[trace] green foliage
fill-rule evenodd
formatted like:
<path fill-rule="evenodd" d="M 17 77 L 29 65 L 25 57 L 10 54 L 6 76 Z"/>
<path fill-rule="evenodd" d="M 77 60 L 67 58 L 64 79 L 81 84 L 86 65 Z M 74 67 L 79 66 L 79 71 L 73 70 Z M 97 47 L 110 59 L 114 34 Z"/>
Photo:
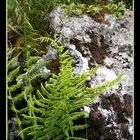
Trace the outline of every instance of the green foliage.
<path fill-rule="evenodd" d="M 16 47 L 15 51 L 17 55 L 20 52 L 25 51 L 22 49 L 29 49 L 29 47 L 32 51 L 36 49 L 36 52 L 41 54 L 43 51 L 42 52 L 40 48 L 44 45 L 35 41 L 36 39 L 44 34 L 46 35 L 47 31 L 49 30 L 48 27 L 48 15 L 59 2 L 59 0 L 17 0 L 8 0 L 8 10 L 8 30 L 10 31 L 14 31 L 18 37 L 19 38 L 15 38 L 16 40 L 15 44 L 13 44 L 13 47 Z"/>
<path fill-rule="evenodd" d="M 48 62 L 43 62 L 37 63 L 37 61 L 41 58 L 38 56 L 31 56 L 29 51 L 27 49 L 23 52 L 26 53 L 26 57 L 24 65 L 24 70 L 22 70 L 21 65 L 20 63 L 13 67 L 13 66 L 19 59 L 20 54 L 19 54 L 16 56 L 11 57 L 12 53 L 12 50 L 9 54 L 8 52 L 8 63 L 7 67 L 8 73 L 7 77 L 8 91 L 8 97 L 9 101 L 11 104 L 11 110 L 13 110 L 16 116 L 16 119 L 19 126 L 19 131 L 23 130 L 22 129 L 22 126 L 21 117 L 20 113 L 26 110 L 27 112 L 31 111 L 31 109 L 30 107 L 23 109 L 21 108 L 21 111 L 18 110 L 18 108 L 17 104 L 21 104 L 20 106 L 22 106 L 23 101 L 24 102 L 27 101 L 30 96 L 34 91 L 35 90 L 35 86 L 33 84 L 38 81 L 38 79 L 42 78 L 45 79 L 47 78 L 52 74 L 41 71 L 40 70 L 40 69 L 48 64 Z M 22 138 L 25 138 L 23 137 L 25 136 L 21 135 Z M 23 68 L 23 63 L 22 66 Z"/>
<path fill-rule="evenodd" d="M 38 34 L 39 31 L 41 33 L 48 29 L 48 16 L 50 12 L 54 9 L 54 7 L 60 4 L 68 5 L 67 10 L 68 8 L 68 14 L 71 15 L 79 15 L 83 13 L 85 11 L 86 5 L 89 5 L 90 6 L 88 10 L 90 12 L 94 15 L 99 13 L 98 12 L 102 9 L 102 6 L 98 7 L 96 6 L 92 7 L 95 3 L 102 2 L 106 2 L 103 0 L 87 0 L 89 1 L 83 0 L 40 0 L 36 0 L 38 1 L 32 0 L 8 0 L 8 22 L 9 26 L 14 27 L 12 28 L 17 28 L 21 30 L 21 32 L 25 32 L 26 29 L 26 35 L 30 35 L 27 37 L 32 37 L 34 33 L 37 34 Z M 123 0 L 127 7 L 127 5 L 132 5 L 132 0 Z M 114 3 L 116 3 L 116 6 L 119 5 L 120 0 L 114 0 Z M 109 6 L 113 7 L 112 6 L 115 4 L 111 3 Z M 118 10 L 119 13 L 116 14 L 119 15 L 122 11 Z"/>
<path fill-rule="evenodd" d="M 119 2 L 123 2 L 126 6 L 126 7 L 131 9 L 133 5 L 133 0 L 113 0 L 115 4 L 116 2 L 118 5 Z"/>
<path fill-rule="evenodd" d="M 79 16 L 77 15 L 82 15 L 84 10 L 85 10 L 85 5 L 83 4 L 76 4 L 72 3 L 68 5 L 62 5 L 62 7 L 66 9 L 66 13 L 70 16 L 76 15 Z"/>
<path fill-rule="evenodd" d="M 105 6 L 105 10 L 110 11 L 115 14 L 115 16 L 119 19 L 123 19 L 123 14 L 126 9 L 126 6 L 124 4 L 120 3 L 116 4 L 109 4 Z"/>
<path fill-rule="evenodd" d="M 79 4 L 86 4 L 91 5 L 95 3 L 96 2 L 105 1 L 109 1 L 107 0 L 61 0 L 61 4 L 67 4 L 67 5 L 72 3 Z"/>
<path fill-rule="evenodd" d="M 62 7 L 65 9 L 66 13 L 70 16 L 75 16 L 73 15 L 77 16 L 88 13 L 89 15 L 94 16 L 98 15 L 102 12 L 105 11 L 106 13 L 110 13 L 115 14 L 115 16 L 119 19 L 123 19 L 123 13 L 126 9 L 125 5 L 123 4 L 118 4 L 110 3 L 102 6 L 102 7 L 97 5 L 93 5 L 77 4 L 72 3 L 68 5 L 64 5 L 63 3 Z"/>
<path fill-rule="evenodd" d="M 107 3 L 111 1 L 109 0 L 60 0 L 60 3 L 63 4 L 67 4 L 67 5 L 72 3 L 79 4 L 84 4 L 93 5 L 93 4 L 101 2 L 102 3 L 103 2 Z M 126 6 L 128 8 L 130 8 L 132 6 L 133 0 L 113 0 L 112 2 L 116 4 L 121 3 L 119 2 L 123 2 Z"/>
<path fill-rule="evenodd" d="M 91 13 L 92 17 L 93 16 L 100 13 L 103 8 L 96 6 L 91 5 L 87 7 L 87 13 Z"/>
<path fill-rule="evenodd" d="M 54 40 L 45 35 L 47 34 L 48 24 L 48 16 L 55 6 L 59 4 L 63 4 L 63 6 L 66 10 L 70 16 L 75 15 L 80 15 L 85 12 L 89 13 L 94 16 L 100 13 L 104 7 L 89 5 L 86 6 L 85 4 L 91 4 L 101 0 L 52 0 L 8 0 L 8 29 L 13 31 L 19 35 L 14 45 L 12 50 L 8 52 L 7 73 L 8 97 L 11 108 L 10 108 L 14 113 L 19 129 L 20 135 L 22 139 L 44 140 L 48 139 L 57 140 L 65 139 L 70 140 L 86 140 L 83 138 L 75 137 L 75 131 L 83 129 L 88 127 L 88 123 L 82 124 L 74 124 L 80 118 L 87 118 L 87 113 L 79 110 L 84 106 L 93 103 L 95 99 L 105 92 L 107 88 L 113 85 L 120 80 L 122 75 L 110 82 L 106 82 L 106 83 L 100 86 L 93 88 L 89 88 L 85 86 L 85 81 L 96 72 L 98 66 L 80 75 L 73 75 L 72 58 L 68 55 L 68 51 L 64 51 L 63 47 L 58 45 Z M 44 42 L 46 48 L 49 45 L 54 47 L 58 49 L 60 65 L 60 71 L 58 75 L 44 72 L 42 69 L 44 66 L 48 65 L 49 61 L 45 62 L 41 62 L 37 63 L 40 58 L 41 50 L 36 47 L 41 47 Z M 119 17 L 124 10 L 124 8 L 116 7 L 114 13 Z M 49 79 L 44 84 L 44 79 Z M 23 54 L 24 58 L 20 58 Z M 18 52 L 18 48 L 20 48 Z M 23 59 L 22 61 L 19 59 Z"/>
<path fill-rule="evenodd" d="M 27 19 L 28 18 L 29 23 L 31 23 L 31 24 L 35 30 L 42 30 L 46 28 L 47 29 L 46 27 L 48 27 L 48 15 L 59 2 L 59 0 L 36 0 L 9 0 L 8 3 L 8 15 L 10 18 L 8 19 L 12 21 L 15 20 L 19 23 L 16 24 L 22 24 L 23 20 L 24 20 L 23 17 L 25 14 Z"/>
<path fill-rule="evenodd" d="M 8 83 L 10 83 L 14 81 L 15 79 L 17 83 L 9 87 L 10 91 L 13 91 L 13 86 L 15 90 L 14 91 L 16 90 L 15 87 L 20 87 L 18 86 L 19 84 L 20 86 L 22 82 L 20 83 L 19 81 L 23 81 L 27 83 L 23 86 L 27 86 L 31 87 L 32 86 L 32 82 L 33 82 L 39 78 L 44 78 L 48 77 L 49 74 L 40 70 L 42 68 L 48 64 L 49 62 L 50 61 L 44 62 L 46 61 L 40 62 L 37 63 L 37 61 L 41 58 L 38 56 L 31 56 L 29 51 L 27 51 L 26 54 L 26 58 L 24 66 L 25 66 L 24 69 L 24 74 L 21 73 L 21 67 L 19 62 L 17 66 L 15 66 L 17 67 L 13 69 L 13 64 L 18 62 L 19 57 L 19 53 L 18 55 L 14 57 L 9 60 L 7 66 L 8 66 L 7 70 L 8 68 L 8 80 L 7 78 Z M 18 84 L 17 86 L 16 84 L 17 84 Z"/>
<path fill-rule="evenodd" d="M 13 47 L 16 47 L 15 51 L 17 51 L 17 54 L 27 47 L 27 45 L 29 45 L 31 49 L 36 47 L 36 52 L 40 53 L 41 54 L 45 50 L 41 50 L 43 44 L 39 43 L 35 41 L 38 37 L 46 35 L 49 31 L 48 20 L 48 16 L 53 9 L 58 5 L 62 5 L 66 10 L 67 14 L 71 16 L 75 15 L 77 16 L 88 13 L 89 15 L 94 16 L 98 15 L 103 11 L 106 9 L 108 13 L 109 12 L 114 13 L 118 19 L 122 19 L 123 17 L 123 13 L 125 10 L 125 6 L 122 4 L 117 3 L 117 4 L 110 3 L 102 6 L 96 5 L 96 3 L 101 2 L 103 1 L 101 0 L 87 0 L 89 1 L 83 0 L 36 0 L 38 1 L 32 0 L 8 0 L 8 28 L 9 31 L 13 31 L 19 36 L 16 41 L 16 42 Z"/>
<path fill-rule="evenodd" d="M 80 118 L 87 118 L 87 113 L 79 110 L 84 106 L 93 103 L 95 99 L 105 92 L 107 88 L 113 85 L 121 79 L 122 75 L 110 82 L 106 82 L 106 83 L 100 86 L 94 88 L 90 88 L 86 87 L 85 82 L 87 79 L 95 73 L 99 66 L 96 67 L 82 74 L 77 75 L 73 74 L 72 59 L 69 55 L 67 50 L 66 52 L 62 46 L 58 46 L 56 42 L 52 39 L 48 37 L 42 37 L 37 40 L 48 42 L 54 47 L 58 49 L 60 65 L 60 73 L 57 75 L 53 74 L 51 78 L 47 81 L 45 83 L 41 83 L 39 89 L 35 90 L 32 84 L 32 80 L 34 76 L 38 74 L 37 70 L 42 66 L 32 63 L 39 59 L 39 57 L 30 56 L 30 52 L 27 52 L 26 69 L 27 75 L 20 75 L 18 70 L 14 76 L 17 80 L 17 83 L 13 85 L 8 87 L 8 96 L 12 103 L 12 109 L 16 114 L 17 122 L 19 125 L 20 136 L 24 139 L 40 140 L 44 140 L 48 139 L 57 140 L 65 139 L 70 140 L 85 140 L 85 138 L 75 137 L 74 135 L 75 131 L 88 127 L 88 124 L 75 124 L 74 122 Z M 24 99 L 26 103 L 23 108 L 17 109 L 15 103 L 21 104 L 23 99 Z M 12 96 L 16 88 L 20 88 L 23 87 L 23 91 L 14 96 Z M 25 85 L 19 82 L 20 79 L 24 79 Z"/>
<path fill-rule="evenodd" d="M 81 3 L 81 0 L 61 0 L 61 4 L 67 4 L 76 3 L 74 4 L 78 3 Z"/>

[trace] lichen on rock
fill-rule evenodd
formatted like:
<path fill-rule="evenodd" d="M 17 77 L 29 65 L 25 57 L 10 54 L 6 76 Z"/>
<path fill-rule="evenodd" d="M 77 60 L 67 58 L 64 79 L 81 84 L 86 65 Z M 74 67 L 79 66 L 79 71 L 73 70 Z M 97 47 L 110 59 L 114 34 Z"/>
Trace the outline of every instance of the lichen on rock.
<path fill-rule="evenodd" d="M 104 140 L 106 139 L 127 140 L 131 140 L 133 132 L 132 130 L 133 126 L 132 121 L 132 110 L 133 76 L 132 70 L 133 66 L 133 58 L 132 60 L 133 51 L 132 47 L 133 45 L 132 38 L 133 34 L 132 29 L 132 11 L 126 10 L 124 14 L 124 19 L 120 20 L 116 19 L 114 15 L 110 14 L 106 14 L 105 18 L 110 24 L 98 23 L 92 18 L 86 15 L 77 16 L 73 16 L 69 17 L 61 7 L 57 7 L 50 15 L 49 20 L 51 29 L 54 31 L 54 37 L 56 41 L 60 44 L 64 46 L 68 49 L 70 54 L 73 58 L 74 72 L 76 74 L 86 71 L 92 67 L 94 67 L 97 63 L 101 65 L 97 72 L 95 76 L 89 80 L 88 85 L 93 87 L 101 84 L 106 81 L 114 80 L 120 73 L 124 72 L 124 76 L 119 84 L 110 88 L 110 91 L 107 92 L 97 100 L 97 102 L 90 106 L 89 121 L 91 127 L 88 131 L 89 135 L 89 140 L 91 135 L 96 139 Z"/>

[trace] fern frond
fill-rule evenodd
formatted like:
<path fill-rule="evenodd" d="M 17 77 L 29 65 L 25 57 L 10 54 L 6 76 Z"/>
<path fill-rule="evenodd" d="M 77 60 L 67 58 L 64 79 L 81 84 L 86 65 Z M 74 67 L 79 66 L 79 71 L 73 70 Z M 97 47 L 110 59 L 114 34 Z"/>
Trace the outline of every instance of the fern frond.
<path fill-rule="evenodd" d="M 48 65 L 49 63 L 49 61 L 45 61 L 47 62 L 38 63 L 33 65 L 27 69 L 27 72 L 29 76 L 32 76 L 34 73 L 40 71 L 38 70 L 44 66 Z"/>
<path fill-rule="evenodd" d="M 38 73 L 32 75 L 31 80 L 30 78 L 31 82 L 37 81 L 38 78 L 47 79 L 50 75 L 51 77 L 51 73 L 50 73 L 42 72 L 44 73 L 40 73 L 36 74 Z"/>
<path fill-rule="evenodd" d="M 52 98 L 53 97 L 50 92 L 49 93 L 45 87 L 44 87 L 42 83 L 41 84 L 41 90 L 43 94 L 46 98 Z"/>
<path fill-rule="evenodd" d="M 28 133 L 29 130 L 35 130 L 33 131 L 37 130 L 35 131 L 42 129 L 42 125 L 37 125 L 33 126 L 30 126 L 26 128 L 19 132 L 19 135 L 26 133 Z"/>
<path fill-rule="evenodd" d="M 88 127 L 88 125 L 85 121 L 85 124 L 79 124 L 75 125 L 75 122 L 80 118 L 88 118 L 87 112 L 81 111 L 80 110 L 83 106 L 87 106 L 94 102 L 96 98 L 97 98 L 107 90 L 111 86 L 115 84 L 122 78 L 122 74 L 115 79 L 99 86 L 92 88 L 88 88 L 85 83 L 88 78 L 94 75 L 99 67 L 99 65 L 92 69 L 87 71 L 82 74 L 77 75 L 73 74 L 72 59 L 69 55 L 68 51 L 64 51 L 64 47 L 59 45 L 52 39 L 48 37 L 42 37 L 35 39 L 44 42 L 45 42 L 56 48 L 58 52 L 60 64 L 60 71 L 57 75 L 55 74 L 47 73 L 40 70 L 45 66 L 48 65 L 49 61 L 45 62 L 39 62 L 40 57 L 36 57 L 32 56 L 30 52 L 26 51 L 27 59 L 25 62 L 25 68 L 24 70 L 25 74 L 19 74 L 19 68 L 14 73 L 9 73 L 8 76 L 11 80 L 11 83 L 15 78 L 18 82 L 7 89 L 9 89 L 9 98 L 12 102 L 13 106 L 13 110 L 14 110 L 19 121 L 20 133 L 23 137 L 28 137 L 34 140 L 44 140 L 48 139 L 57 140 L 61 139 L 74 140 L 86 140 L 85 138 L 75 137 L 74 134 L 75 131 L 84 129 Z M 48 78 L 44 84 L 41 80 L 41 84 L 38 85 L 37 89 L 34 89 L 33 82 L 37 82 L 38 78 Z M 20 103 L 23 99 L 27 104 L 27 106 L 17 110 L 15 103 Z M 14 94 L 11 95 L 11 92 L 15 93 L 14 92 L 17 88 L 21 88 L 23 92 L 18 94 L 12 97 Z M 28 126 L 24 128 L 20 127 L 25 125 L 27 122 Z M 20 84 L 19 80 L 22 80 L 24 84 Z"/>
<path fill-rule="evenodd" d="M 19 112 L 20 114 L 25 113 L 29 111 L 29 108 L 28 107 L 24 107 L 26 108 L 19 109 Z"/>
<path fill-rule="evenodd" d="M 86 124 L 83 124 L 85 125 L 78 125 L 72 126 L 72 129 L 75 131 L 84 129 L 88 127 L 90 125 Z"/>
<path fill-rule="evenodd" d="M 43 113 L 45 110 L 46 109 L 34 107 L 35 106 L 31 104 L 29 99 L 28 103 L 28 107 L 34 111 L 32 112 L 39 113 Z"/>
<path fill-rule="evenodd" d="M 100 92 L 104 92 L 108 89 L 107 88 L 112 86 L 121 80 L 124 74 L 123 73 L 121 74 L 115 79 L 111 81 L 109 81 L 99 86 L 92 88 L 87 88 L 85 89 L 89 92 L 98 93 Z"/>
<path fill-rule="evenodd" d="M 26 62 L 25 66 L 29 67 L 30 66 L 35 62 L 36 62 L 42 57 L 36 56 L 30 56 L 28 60 Z"/>
<path fill-rule="evenodd" d="M 27 99 L 27 95 L 31 93 L 32 93 L 32 87 L 26 87 L 24 91 L 13 98 L 14 100 L 14 102 L 19 102 L 24 99 L 28 100 Z"/>
<path fill-rule="evenodd" d="M 16 77 L 16 81 L 19 82 L 21 80 L 25 80 L 26 82 L 27 77 L 27 73 L 23 73 L 25 74 L 21 74 Z"/>
<path fill-rule="evenodd" d="M 14 104 L 11 106 L 11 110 L 12 110 L 16 113 L 20 113 L 20 111 L 16 109 L 15 105 Z"/>
<path fill-rule="evenodd" d="M 11 86 L 12 87 L 8 87 L 8 92 L 11 92 L 9 93 L 13 92 L 18 89 L 21 88 L 22 84 L 23 86 L 23 82 L 20 82 L 16 84 Z"/>
<path fill-rule="evenodd" d="M 28 120 L 37 120 L 38 122 L 42 122 L 42 124 L 45 120 L 43 118 L 34 116 L 29 116 L 25 114 L 22 114 L 23 117 Z"/>
<path fill-rule="evenodd" d="M 68 117 L 63 121 L 60 123 L 63 127 L 64 123 L 71 121 L 77 120 L 79 117 L 85 117 L 86 115 L 86 113 L 84 112 L 72 112 L 74 113 L 70 113 Z"/>
<path fill-rule="evenodd" d="M 35 104 L 40 107 L 45 108 L 48 106 L 42 103 L 38 100 L 36 98 L 34 94 L 33 96 L 34 104 Z"/>
<path fill-rule="evenodd" d="M 19 65 L 16 69 L 8 73 L 8 80 L 7 78 L 8 83 L 12 82 L 19 72 L 20 71 L 20 67 Z"/>
<path fill-rule="evenodd" d="M 18 55 L 14 57 L 10 60 L 9 60 L 7 65 L 8 67 L 8 71 L 12 68 L 14 68 L 12 66 L 16 64 L 18 62 L 18 58 L 20 54 L 20 52 Z"/>
<path fill-rule="evenodd" d="M 41 98 L 44 103 L 48 104 L 50 101 L 51 100 L 49 100 L 44 97 L 43 96 L 39 90 L 37 90 L 37 94 L 39 98 Z"/>

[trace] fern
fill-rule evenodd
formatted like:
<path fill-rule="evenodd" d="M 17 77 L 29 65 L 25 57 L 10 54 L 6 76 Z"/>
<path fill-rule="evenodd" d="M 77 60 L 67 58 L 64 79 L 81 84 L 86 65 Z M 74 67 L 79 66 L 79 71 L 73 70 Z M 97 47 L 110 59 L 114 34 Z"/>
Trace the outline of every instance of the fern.
<path fill-rule="evenodd" d="M 41 37 L 37 39 L 43 42 L 48 43 L 52 46 L 58 49 L 59 58 L 60 64 L 60 72 L 57 74 L 59 75 L 42 72 L 39 70 L 50 62 L 44 62 L 39 61 L 41 57 L 35 56 L 31 56 L 29 49 L 25 50 L 26 58 L 24 66 L 25 66 L 23 75 L 20 65 L 13 69 L 11 69 L 11 65 L 18 60 L 19 55 L 12 58 L 10 52 L 8 75 L 8 97 L 11 102 L 11 108 L 15 113 L 17 122 L 19 126 L 19 133 L 22 139 L 44 140 L 48 139 L 57 140 L 65 139 L 70 140 L 78 139 L 81 140 L 85 140 L 85 138 L 75 137 L 75 131 L 85 129 L 89 124 L 74 124 L 80 118 L 87 118 L 87 113 L 79 110 L 85 105 L 89 105 L 94 102 L 94 100 L 106 91 L 108 87 L 112 86 L 121 79 L 122 75 L 118 76 L 115 80 L 107 82 L 100 86 L 94 88 L 90 88 L 86 87 L 85 82 L 89 77 L 94 75 L 99 67 L 98 66 L 82 74 L 76 75 L 73 72 L 72 62 L 72 58 L 69 56 L 68 51 L 64 51 L 64 47 L 59 45 L 52 39 L 48 37 Z M 40 83 L 36 88 L 33 85 L 33 83 L 38 81 L 38 78 L 45 78 L 51 75 L 50 79 L 44 83 Z M 19 108 L 16 104 L 20 104 L 24 101 L 24 106 Z M 16 91 L 20 92 L 17 95 Z"/>
<path fill-rule="evenodd" d="M 66 52 L 62 46 L 58 46 L 54 40 L 48 38 L 42 41 L 51 42 L 51 45 L 57 48 L 59 53 L 60 69 L 60 73 L 57 75 L 53 74 L 51 78 L 47 81 L 45 83 L 41 83 L 40 90 L 38 89 L 36 93 L 30 93 L 26 101 L 28 110 L 21 114 L 24 120 L 30 122 L 30 125 L 26 127 L 21 130 L 20 135 L 24 135 L 26 140 L 29 136 L 35 140 L 47 140 L 45 139 L 58 140 L 64 139 L 71 140 L 77 139 L 81 140 L 85 140 L 85 138 L 74 137 L 75 131 L 83 129 L 87 127 L 87 124 L 74 124 L 80 118 L 87 118 L 87 113 L 79 110 L 85 105 L 89 105 L 95 101 L 95 99 L 105 92 L 107 88 L 113 85 L 121 79 L 122 75 L 118 76 L 115 80 L 106 83 L 100 86 L 93 88 L 86 88 L 85 82 L 89 77 L 96 73 L 98 66 L 80 75 L 73 74 L 72 59 L 69 55 L 67 50 Z"/>
<path fill-rule="evenodd" d="M 22 113 L 28 113 L 32 115 L 34 115 L 34 113 L 32 113 L 32 105 L 28 103 L 28 104 L 27 108 L 24 104 L 25 107 L 18 107 L 17 104 L 22 104 L 22 102 L 26 102 L 29 100 L 31 101 L 30 95 L 34 92 L 34 88 L 33 83 L 38 81 L 38 78 L 46 78 L 51 75 L 49 74 L 51 73 L 45 73 L 47 72 L 40 71 L 40 69 L 47 65 L 49 62 L 41 62 L 37 63 L 37 61 L 41 58 L 38 56 L 31 56 L 30 52 L 27 50 L 25 50 L 26 58 L 24 61 L 25 62 L 24 66 L 25 68 L 23 69 L 25 70 L 21 70 L 21 66 L 17 66 L 13 67 L 14 63 L 18 63 L 17 62 L 20 64 L 18 61 L 20 54 L 19 54 L 16 56 L 13 55 L 13 58 L 12 55 L 13 51 L 10 51 L 10 53 L 8 53 L 8 75 L 7 79 L 8 89 L 8 98 L 11 103 L 11 110 L 13 110 L 14 111 L 16 116 L 16 120 L 19 126 L 19 131 L 20 131 L 24 128 L 22 128 L 26 121 L 28 124 L 32 124 L 31 121 L 28 121 L 21 119 L 23 118 L 21 114 Z M 24 139 L 25 135 L 21 135 L 22 139 Z M 34 110 L 39 110 L 38 108 L 36 109 L 33 105 Z M 45 111 L 41 108 L 40 110 L 41 110 Z M 22 72 L 23 71 L 24 71 L 24 73 Z M 36 122 L 36 117 L 35 120 Z"/>

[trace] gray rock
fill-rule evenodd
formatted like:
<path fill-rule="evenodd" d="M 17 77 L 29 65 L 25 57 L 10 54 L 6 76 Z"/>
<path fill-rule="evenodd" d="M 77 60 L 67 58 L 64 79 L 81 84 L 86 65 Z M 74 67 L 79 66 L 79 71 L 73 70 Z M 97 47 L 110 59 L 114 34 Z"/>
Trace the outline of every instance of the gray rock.
<path fill-rule="evenodd" d="M 73 57 L 74 61 L 73 64 L 74 62 L 75 67 L 73 73 L 76 74 L 80 74 L 88 70 L 89 69 L 88 65 L 88 61 L 87 58 L 83 57 L 79 51 L 77 51 L 75 45 L 69 45 L 69 52 L 72 57 Z"/>
<path fill-rule="evenodd" d="M 65 39 L 65 41 L 67 41 L 66 39 L 70 40 L 71 39 L 74 37 L 76 38 L 81 37 L 79 38 L 82 42 L 85 36 L 87 36 L 86 31 L 91 29 L 90 28 L 96 27 L 94 26 L 97 26 L 93 24 L 99 24 L 97 23 L 89 17 L 85 15 L 84 15 L 80 17 L 76 16 L 72 17 L 67 16 L 64 10 L 59 7 L 58 7 L 50 14 L 49 19 L 50 23 L 50 27 L 55 31 L 55 33 L 59 35 L 60 33 Z M 63 43 L 64 45 L 64 42 L 60 42 Z"/>
<path fill-rule="evenodd" d="M 92 87 L 103 84 L 106 81 L 110 81 L 116 78 L 119 74 L 124 73 L 123 77 L 119 84 L 112 87 L 110 89 L 108 92 L 104 93 L 103 97 L 104 97 L 106 102 L 109 102 L 109 106 L 104 109 L 102 105 L 104 101 L 100 97 L 95 104 L 97 103 L 100 105 L 94 111 L 92 106 L 90 113 L 94 112 L 92 118 L 93 120 L 96 113 L 101 115 L 104 119 L 105 123 L 99 127 L 107 128 L 109 129 L 110 139 L 115 139 L 119 140 L 132 139 L 132 105 L 133 81 L 132 65 L 133 61 L 132 56 L 133 52 L 132 45 L 133 47 L 133 42 L 132 38 L 133 34 L 132 27 L 132 11 L 126 10 L 124 14 L 124 20 L 117 20 L 114 15 L 105 14 L 105 19 L 111 24 L 98 23 L 93 19 L 86 15 L 69 17 L 61 7 L 57 7 L 50 15 L 50 26 L 55 32 L 54 36 L 57 42 L 62 45 L 68 48 L 70 54 L 74 60 L 73 62 L 75 67 L 74 72 L 76 74 L 86 71 L 100 62 L 101 66 L 97 71 L 96 75 L 92 78 L 89 84 Z M 106 139 L 104 135 L 100 135 L 98 139 Z M 105 54 L 102 53 L 103 50 L 107 50 Z M 126 101 L 125 96 L 130 97 Z M 116 100 L 116 105 L 114 100 Z M 127 135 L 124 133 L 127 132 Z"/>
<path fill-rule="evenodd" d="M 46 62 L 44 61 L 54 60 L 58 59 L 58 54 L 57 49 L 53 48 L 54 47 L 49 47 L 48 50 L 47 54 L 42 56 L 42 58 L 37 61 L 37 63 Z M 48 73 L 51 72 L 48 68 L 44 66 L 45 67 L 40 68 L 40 72 L 44 72 Z"/>
<path fill-rule="evenodd" d="M 47 61 L 48 60 L 50 60 L 55 59 L 53 60 L 57 59 L 58 59 L 58 54 L 57 49 L 53 48 L 54 47 L 50 47 L 49 46 L 48 51 L 46 55 L 43 55 L 43 59 Z"/>
<path fill-rule="evenodd" d="M 19 138 L 18 133 L 18 126 L 16 122 L 15 118 L 10 118 L 12 119 L 8 120 L 8 136 L 9 140 L 13 140 Z"/>

